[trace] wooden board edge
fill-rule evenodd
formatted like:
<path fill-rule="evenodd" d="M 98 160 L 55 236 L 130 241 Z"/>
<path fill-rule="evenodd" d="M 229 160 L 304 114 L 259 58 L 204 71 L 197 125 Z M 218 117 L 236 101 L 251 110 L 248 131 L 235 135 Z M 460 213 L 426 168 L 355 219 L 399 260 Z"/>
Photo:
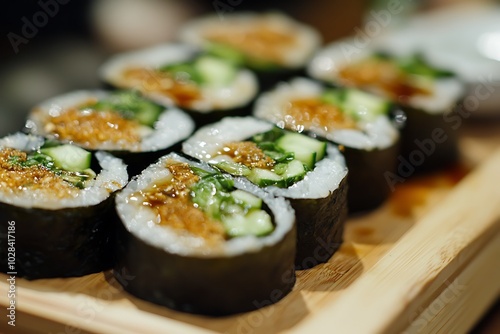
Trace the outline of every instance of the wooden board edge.
<path fill-rule="evenodd" d="M 500 169 L 500 149 L 490 159 L 460 182 L 442 202 L 442 203 L 424 217 L 405 235 L 395 244 L 393 248 L 355 282 L 334 302 L 324 306 L 320 311 L 303 321 L 288 332 L 295 333 L 320 331 L 333 325 L 337 332 L 373 333 L 400 332 L 409 326 L 409 322 L 405 315 L 422 306 L 427 307 L 434 296 L 439 295 L 439 287 L 451 277 L 455 277 L 461 268 L 500 231 L 500 189 L 497 185 L 498 173 Z"/>
<path fill-rule="evenodd" d="M 475 323 L 500 294 L 500 266 L 492 266 L 492 263 L 498 262 L 498 256 L 500 252 L 500 233 L 497 233 L 496 237 L 487 244 L 482 252 L 476 256 L 472 262 L 452 281 L 445 284 L 442 293 L 426 308 L 417 316 L 404 332 L 405 334 L 428 333 L 466 333 Z M 486 285 L 490 289 L 484 289 Z"/>

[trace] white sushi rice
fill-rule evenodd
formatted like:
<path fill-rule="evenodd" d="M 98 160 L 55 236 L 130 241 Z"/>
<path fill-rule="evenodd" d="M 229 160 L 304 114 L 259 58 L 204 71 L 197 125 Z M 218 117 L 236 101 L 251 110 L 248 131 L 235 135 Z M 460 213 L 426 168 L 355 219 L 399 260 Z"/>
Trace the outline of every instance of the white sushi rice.
<path fill-rule="evenodd" d="M 260 14 L 249 12 L 237 12 L 239 13 L 228 14 L 222 19 L 217 15 L 210 15 L 187 23 L 180 33 L 180 38 L 183 42 L 201 47 L 207 47 L 211 42 L 205 38 L 206 34 L 215 29 L 219 30 L 224 28 L 229 33 L 239 29 L 250 30 L 259 25 L 259 23 L 264 22 L 280 32 L 291 34 L 295 38 L 295 42 L 285 49 L 281 57 L 283 60 L 282 66 L 290 68 L 296 68 L 303 67 L 321 44 L 321 38 L 318 32 L 308 26 L 280 13 L 270 13 Z"/>
<path fill-rule="evenodd" d="M 274 126 L 267 122 L 250 117 L 228 117 L 217 123 L 200 128 L 193 136 L 183 143 L 183 152 L 189 155 L 209 163 L 214 163 L 218 161 L 215 155 L 219 151 L 229 142 L 240 141 L 246 140 L 254 135 L 271 130 Z M 337 188 L 347 174 L 347 168 L 343 157 L 338 150 L 332 145 L 328 145 L 327 154 L 324 159 L 317 163 L 313 171 L 308 172 L 304 179 L 285 189 L 272 186 L 265 189 L 276 196 L 284 196 L 290 198 L 322 198 L 326 197 Z M 251 183 L 242 177 L 240 182 L 249 184 Z"/>
<path fill-rule="evenodd" d="M 88 147 L 92 149 L 111 150 L 125 150 L 135 152 L 144 152 L 155 151 L 167 148 L 188 137 L 194 131 L 194 122 L 186 113 L 176 108 L 172 107 L 164 110 L 155 123 L 153 130 L 145 126 L 141 127 L 141 142 L 135 144 L 106 141 L 100 143 L 98 147 Z M 100 90 L 82 90 L 69 93 L 49 99 L 34 107 L 28 118 L 25 127 L 30 133 L 50 137 L 54 137 L 46 129 L 45 125 L 49 122 L 51 118 L 59 116 L 70 108 L 79 106 L 92 99 L 101 100 L 110 96 L 111 92 Z M 76 143 L 85 147 L 85 143 Z"/>
<path fill-rule="evenodd" d="M 174 101 L 167 95 L 156 92 L 149 92 L 139 87 L 132 87 L 122 76 L 123 71 L 129 68 L 142 68 L 149 69 L 153 71 L 162 66 L 187 61 L 196 55 L 200 50 L 192 46 L 177 44 L 168 44 L 131 52 L 115 56 L 102 66 L 99 72 L 102 80 L 116 87 L 136 89 L 158 103 L 168 106 L 175 106 Z M 199 86 L 201 93 L 201 99 L 193 102 L 189 109 L 195 110 L 201 113 L 207 113 L 216 110 L 222 110 L 235 108 L 243 106 L 250 102 L 258 92 L 258 85 L 257 80 L 254 74 L 247 70 L 239 70 L 230 85 L 222 86 Z"/>
<path fill-rule="evenodd" d="M 183 152 L 198 159 L 209 162 L 215 162 L 213 159 L 218 151 L 221 151 L 224 146 L 229 142 L 240 141 L 247 139 L 258 133 L 269 131 L 273 128 L 272 124 L 250 117 L 227 117 L 218 122 L 202 127 L 183 143 Z"/>
<path fill-rule="evenodd" d="M 308 67 L 308 73 L 314 78 L 328 82 L 339 83 L 338 73 L 344 67 L 365 59 L 373 54 L 377 49 L 368 47 L 362 48 L 355 47 L 356 43 L 353 39 L 349 38 L 330 44 L 314 56 Z M 440 78 L 431 83 L 431 95 L 419 95 L 411 97 L 408 103 L 411 107 L 424 110 L 429 113 L 434 114 L 444 113 L 450 111 L 457 102 L 465 93 L 465 85 L 456 78 Z M 407 52 L 394 49 L 389 52 L 399 57 L 410 56 L 411 54 Z"/>
<path fill-rule="evenodd" d="M 63 198 L 52 196 L 50 189 L 39 189 L 33 190 L 28 187 L 22 191 L 7 188 L 0 183 L 0 202 L 25 208 L 36 208 L 52 210 L 67 208 L 85 207 L 99 204 L 108 198 L 110 194 L 124 187 L 128 181 L 128 175 L 125 164 L 119 159 L 105 152 L 96 152 L 95 155 L 102 169 L 93 181 L 87 182 L 85 189 L 73 189 Z M 5 148 L 12 148 L 28 152 L 39 149 L 45 140 L 37 136 L 18 133 L 0 139 L 0 149 Z"/>
<path fill-rule="evenodd" d="M 189 161 L 173 152 L 146 169 L 136 178 L 129 183 L 116 197 L 117 212 L 126 228 L 129 232 L 149 245 L 162 249 L 167 252 L 182 255 L 189 255 L 201 257 L 234 256 L 250 252 L 256 252 L 267 246 L 273 245 L 281 241 L 284 237 L 293 227 L 295 219 L 293 210 L 287 201 L 282 198 L 276 198 L 252 185 L 244 184 L 237 180 L 235 182 L 235 187 L 252 193 L 262 198 L 264 202 L 270 209 L 274 218 L 275 230 L 269 235 L 262 237 L 248 236 L 229 239 L 220 246 L 215 247 L 207 245 L 206 241 L 187 232 L 174 229 L 168 226 L 158 224 L 161 218 L 150 208 L 143 205 L 134 195 L 137 191 L 148 189 L 157 182 L 167 179 L 170 173 L 166 166 L 166 162 L 170 160 L 182 162 Z M 207 167 L 197 163 L 189 162 L 190 165 L 207 170 Z"/>
<path fill-rule="evenodd" d="M 348 170 L 343 156 L 335 146 L 329 144 L 327 147 L 327 153 L 325 158 L 318 162 L 316 164 L 314 169 L 306 174 L 303 180 L 299 181 L 286 189 L 272 186 L 265 189 L 276 196 L 282 196 L 295 199 L 308 199 L 325 198 L 329 196 L 332 192 L 338 188 L 342 180 L 347 176 Z"/>
<path fill-rule="evenodd" d="M 308 130 L 337 143 L 349 147 L 366 150 L 381 149 L 387 148 L 394 144 L 399 137 L 399 133 L 387 116 L 381 115 L 369 122 L 361 121 L 357 123 L 358 129 L 334 129 L 327 132 L 324 127 L 317 125 L 312 125 Z M 254 110 L 254 116 L 258 118 L 267 120 L 283 128 L 285 124 L 284 120 L 287 116 L 287 110 L 291 100 L 300 99 L 316 98 L 320 97 L 324 90 L 322 85 L 309 79 L 301 78 L 296 78 L 289 82 L 280 83 L 275 89 L 266 93 L 262 94 L 256 102 Z"/>

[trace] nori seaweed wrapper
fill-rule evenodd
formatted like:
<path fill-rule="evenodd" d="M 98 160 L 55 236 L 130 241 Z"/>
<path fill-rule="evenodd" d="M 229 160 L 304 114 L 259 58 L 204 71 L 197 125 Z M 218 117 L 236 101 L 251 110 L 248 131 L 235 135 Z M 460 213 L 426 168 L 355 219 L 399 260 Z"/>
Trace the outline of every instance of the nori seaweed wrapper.
<path fill-rule="evenodd" d="M 191 116 L 195 123 L 196 129 L 197 129 L 205 125 L 219 121 L 226 117 L 236 117 L 247 116 L 251 114 L 252 109 L 253 101 L 243 106 L 229 109 L 217 110 L 213 110 L 209 112 L 201 112 L 194 110 L 187 109 L 183 109 L 187 114 Z"/>
<path fill-rule="evenodd" d="M 265 91 L 271 89 L 280 82 L 286 81 L 298 76 L 306 76 L 305 68 L 297 68 L 295 69 L 282 67 L 284 68 L 279 68 L 266 70 L 262 69 L 251 69 L 257 76 L 259 81 L 260 91 Z"/>
<path fill-rule="evenodd" d="M 125 290 L 135 296 L 154 303 L 185 312 L 217 316 L 226 315 L 249 311 L 277 302 L 291 291 L 295 283 L 294 259 L 296 250 L 296 227 L 292 213 L 287 213 L 290 219 L 281 217 L 282 228 L 279 236 L 273 236 L 274 230 L 270 235 L 258 238 L 274 237 L 273 241 L 232 254 L 217 253 L 206 255 L 202 255 L 184 250 L 185 244 L 181 252 L 170 251 L 138 236 L 139 231 L 131 232 L 124 221 L 119 225 L 117 232 L 114 274 Z M 255 187 L 249 187 L 235 179 L 235 188 L 245 190 L 263 199 L 263 209 L 270 213 L 275 224 L 278 209 L 293 210 L 285 200 L 273 198 Z M 214 171 L 208 165 L 193 161 L 176 154 L 169 154 L 165 159 L 171 158 L 210 171 Z M 120 210 L 120 205 L 124 205 L 121 198 L 117 210 L 123 221 L 123 214 Z M 267 205 L 276 201 L 280 201 L 273 209 Z M 125 272 L 130 279 L 123 281 L 121 274 Z M 139 220 L 134 223 L 136 227 L 140 224 Z"/>
<path fill-rule="evenodd" d="M 123 161 L 127 166 L 127 170 L 130 179 L 135 176 L 139 175 L 146 167 L 155 162 L 161 157 L 167 154 L 175 151 L 180 149 L 182 141 L 181 141 L 167 148 L 155 151 L 135 152 L 127 151 L 123 150 L 117 151 L 107 151 L 111 154 L 123 160 Z"/>
<path fill-rule="evenodd" d="M 446 121 L 446 117 L 452 117 L 453 110 L 448 113 L 430 113 L 423 110 L 406 106 L 401 106 L 407 117 L 406 124 L 401 131 L 401 155 L 415 170 L 410 174 L 421 172 L 431 171 L 451 165 L 457 162 L 459 157 L 458 142 L 458 131 L 452 128 L 452 124 Z M 406 178 L 412 176 L 405 173 L 402 176 L 400 171 L 399 176 Z M 438 131 L 439 135 L 435 132 Z"/>
<path fill-rule="evenodd" d="M 9 221 L 15 221 L 15 271 L 17 276 L 32 279 L 81 276 L 106 270 L 111 268 L 113 264 L 113 253 L 115 229 L 117 218 L 114 208 L 114 197 L 110 196 L 107 200 L 93 206 L 52 210 L 33 208 L 24 208 L 0 202 L 0 242 L 2 246 L 0 250 L 0 270 L 5 273 L 14 271 L 9 269 L 7 258 L 7 229 Z"/>
<path fill-rule="evenodd" d="M 344 178 L 337 189 L 336 189 L 328 196 L 324 198 L 312 199 L 289 199 L 295 211 L 297 223 L 297 252 L 295 261 L 296 269 L 307 269 L 328 261 L 331 257 L 340 247 L 343 241 L 343 235 L 344 227 L 347 216 L 347 199 L 348 185 L 347 178 Z"/>
<path fill-rule="evenodd" d="M 348 180 L 349 184 L 348 199 L 349 212 L 359 212 L 374 209 L 380 205 L 388 198 L 391 193 L 391 189 L 386 179 L 386 172 L 396 173 L 397 157 L 399 153 L 400 144 L 398 139 L 392 146 L 382 149 L 365 150 L 347 147 L 342 148 L 349 169 Z"/>
<path fill-rule="evenodd" d="M 293 266 L 293 255 L 295 251 L 296 229 L 290 230 L 286 236 L 278 243 L 255 252 L 248 252 L 237 256 L 209 258 L 177 255 L 150 245 L 128 232 L 122 225 L 117 238 L 117 260 L 115 274 L 126 272 L 132 279 L 127 281 L 123 286 L 125 290 L 138 297 L 171 308 L 186 312 L 220 316 L 254 310 L 271 302 L 276 302 L 292 290 L 295 282 L 295 274 Z"/>

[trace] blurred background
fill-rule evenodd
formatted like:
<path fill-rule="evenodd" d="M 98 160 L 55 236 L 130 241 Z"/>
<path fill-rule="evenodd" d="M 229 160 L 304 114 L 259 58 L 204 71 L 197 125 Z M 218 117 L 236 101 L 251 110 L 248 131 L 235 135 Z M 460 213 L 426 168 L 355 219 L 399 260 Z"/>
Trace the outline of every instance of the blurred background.
<path fill-rule="evenodd" d="M 208 13 L 223 15 L 233 12 L 250 10 L 257 11 L 280 10 L 318 29 L 327 43 L 349 35 L 362 34 L 367 20 L 373 20 L 373 12 L 387 10 L 390 0 L 315 0 L 307 1 L 289 0 L 285 1 L 253 0 L 216 0 L 212 1 L 190 0 L 179 1 L 173 0 L 39 0 L 35 1 L 9 1 L 8 9 L 0 11 L 0 25 L 3 36 L 0 47 L 0 137 L 18 130 L 24 125 L 24 118 L 31 107 L 45 99 L 72 90 L 100 87 L 96 70 L 106 58 L 115 53 L 174 40 L 180 26 L 189 19 Z M 435 12 L 449 13 L 434 19 L 435 26 L 440 28 L 443 35 L 437 35 L 435 45 L 443 46 L 448 55 L 459 56 L 474 69 L 482 70 L 484 76 L 491 79 L 490 85 L 500 88 L 500 21 L 498 1 L 480 0 L 400 0 L 401 10 L 387 23 L 380 23 L 381 35 L 408 28 L 413 19 Z M 499 307 L 498 303 L 476 328 L 475 333 L 500 333 Z M 420 21 L 420 38 L 433 35 L 433 31 L 424 31 L 428 21 Z M 500 104 L 490 104 L 489 113 L 500 114 Z M 453 24 L 463 27 L 469 34 L 469 40 L 464 40 L 468 35 L 456 31 Z M 475 39 L 482 37 L 489 38 L 479 50 Z M 478 11 L 468 10 L 468 5 L 483 8 Z M 464 78 L 474 84 L 474 73 Z M 470 36 L 471 28 L 467 24 L 479 28 Z M 486 21 L 482 15 L 486 15 L 490 21 L 487 26 L 482 23 Z M 499 97 L 500 89 L 496 88 L 494 96 Z M 496 3 L 497 7 L 488 7 L 488 3 Z"/>
<path fill-rule="evenodd" d="M 0 136 L 18 130 L 23 124 L 26 113 L 35 104 L 47 98 L 70 90 L 100 87 L 96 71 L 100 64 L 111 54 L 173 40 L 180 26 L 189 19 L 205 13 L 217 13 L 221 15 L 234 11 L 255 10 L 282 10 L 321 29 L 328 41 L 347 34 L 361 21 L 365 4 L 363 0 L 344 1 L 336 0 L 332 1 L 320 0 L 308 2 L 306 7 L 302 1 L 273 1 L 273 7 L 269 7 L 269 1 L 261 0 L 202 1 L 198 0 L 91 0 L 87 1 L 67 0 L 11 1 L 8 10 L 1 11 L 0 24 L 5 37 L 1 39 L 0 54 L 1 59 L 0 66 Z M 335 15 L 340 9 L 348 15 Z"/>
<path fill-rule="evenodd" d="M 30 1 L 9 2 L 9 9 L 1 11 L 0 23 L 4 37 L 0 46 L 0 136 L 20 129 L 23 124 L 26 113 L 32 106 L 49 97 L 71 90 L 100 87 L 96 72 L 99 66 L 110 54 L 173 40 L 180 26 L 189 19 L 205 13 L 218 13 L 221 17 L 226 13 L 249 10 L 259 11 L 268 10 L 280 10 L 318 29 L 323 36 L 326 43 L 363 30 L 363 22 L 372 18 L 370 12 L 387 9 L 389 1 L 385 0 L 314 0 L 310 1 L 222 0 L 207 1 L 195 0 L 91 0 L 87 1 L 65 0 L 40 0 Z M 468 2 L 477 4 L 488 0 L 400 0 L 401 10 L 390 20 L 390 24 L 381 26 L 386 30 L 405 23 L 412 16 L 446 7 L 451 7 Z"/>

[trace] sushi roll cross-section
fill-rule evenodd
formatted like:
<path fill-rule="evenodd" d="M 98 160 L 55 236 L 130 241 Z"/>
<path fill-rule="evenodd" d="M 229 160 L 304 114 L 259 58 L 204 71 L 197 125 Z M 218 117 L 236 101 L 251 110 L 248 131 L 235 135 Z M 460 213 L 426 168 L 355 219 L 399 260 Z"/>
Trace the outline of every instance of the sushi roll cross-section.
<path fill-rule="evenodd" d="M 293 211 L 284 199 L 275 199 L 255 187 L 246 185 L 205 165 L 191 161 L 173 153 L 164 157 L 149 167 L 126 187 L 117 197 L 117 211 L 123 223 L 117 242 L 117 272 L 124 270 L 136 277 L 124 286 L 127 291 L 141 298 L 163 305 L 188 312 L 216 315 L 236 313 L 255 309 L 276 291 L 280 292 L 280 300 L 292 289 L 295 279 L 293 264 L 295 253 L 295 231 Z"/>
<path fill-rule="evenodd" d="M 128 178 L 126 167 L 121 160 L 103 152 L 92 153 L 74 145 L 46 142 L 43 138 L 19 133 L 0 139 L 0 215 L 2 227 L 0 234 L 1 244 L 6 244 L 8 238 L 6 225 L 9 220 L 15 222 L 16 230 L 16 267 L 18 276 L 31 279 L 40 278 L 79 276 L 108 269 L 112 266 L 116 216 L 113 209 L 115 192 L 126 185 Z M 0 250 L 2 255 L 1 266 L 3 273 L 8 271 L 7 264 L 6 247 Z"/>
<path fill-rule="evenodd" d="M 208 53 L 232 63 L 249 68 L 256 72 L 260 79 L 262 86 L 266 88 L 280 80 L 285 79 L 291 75 L 296 75 L 305 68 L 306 64 L 321 44 L 320 34 L 313 29 L 280 13 L 260 13 L 244 12 L 242 13 L 225 15 L 223 20 L 214 15 L 201 18 L 188 23 L 181 31 L 180 38 L 186 43 L 202 47 Z"/>
<path fill-rule="evenodd" d="M 407 117 L 406 125 L 402 130 L 401 166 L 403 160 L 411 162 L 413 171 L 421 171 L 435 169 L 456 162 L 458 158 L 457 137 L 456 130 L 452 128 L 453 114 L 465 91 L 463 83 L 451 72 L 445 69 L 434 66 L 426 57 L 417 53 L 399 52 L 381 52 L 371 49 L 364 50 L 348 57 L 343 50 L 341 42 L 330 45 L 323 50 L 312 60 L 308 71 L 314 78 L 350 87 L 357 87 L 389 99 L 401 106 Z M 428 141 L 433 141 L 434 150 L 422 149 Z M 436 131 L 442 133 L 436 141 Z M 416 154 L 424 157 L 415 160 Z M 399 175 L 406 178 L 410 175 Z"/>
<path fill-rule="evenodd" d="M 146 99 L 137 92 L 131 91 L 119 91 L 111 92 L 99 90 L 92 91 L 78 91 L 55 97 L 44 102 L 33 108 L 24 127 L 29 133 L 41 135 L 47 138 L 77 145 L 89 150 L 105 150 L 125 160 L 131 174 L 135 175 L 148 165 L 171 149 L 179 142 L 189 136 L 194 129 L 194 123 L 187 114 L 176 108 L 165 108 Z"/>
<path fill-rule="evenodd" d="M 244 182 L 257 185 L 274 196 L 285 197 L 290 201 L 296 213 L 298 234 L 296 264 L 298 269 L 305 269 L 327 261 L 336 250 L 340 247 L 347 208 L 346 203 L 347 186 L 345 181 L 347 170 L 343 157 L 337 148 L 322 141 L 300 134 L 282 130 L 267 122 L 250 117 L 244 118 L 228 118 L 200 129 L 182 145 L 184 153 L 207 162 L 217 169 L 239 178 Z"/>
<path fill-rule="evenodd" d="M 396 110 L 388 100 L 354 89 L 327 87 L 317 82 L 303 78 L 296 78 L 290 81 L 279 84 L 275 89 L 264 94 L 257 100 L 254 111 L 254 116 L 269 121 L 282 128 L 328 140 L 340 146 L 345 156 L 347 165 L 349 169 L 349 192 L 348 201 L 350 211 L 361 211 L 371 209 L 379 205 L 386 199 L 390 192 L 390 188 L 387 183 L 385 177 L 385 172 L 394 172 L 398 155 L 399 131 L 389 116 Z"/>
<path fill-rule="evenodd" d="M 258 91 L 258 85 L 254 74 L 213 56 L 205 54 L 200 50 L 194 47 L 180 44 L 170 44 L 132 52 L 115 56 L 101 67 L 101 79 L 112 87 L 132 89 L 142 92 L 145 96 L 161 104 L 168 106 L 177 106 L 189 112 L 195 119 L 197 123 L 202 124 L 227 115 L 238 115 L 248 111 L 247 106 L 254 98 Z"/>

